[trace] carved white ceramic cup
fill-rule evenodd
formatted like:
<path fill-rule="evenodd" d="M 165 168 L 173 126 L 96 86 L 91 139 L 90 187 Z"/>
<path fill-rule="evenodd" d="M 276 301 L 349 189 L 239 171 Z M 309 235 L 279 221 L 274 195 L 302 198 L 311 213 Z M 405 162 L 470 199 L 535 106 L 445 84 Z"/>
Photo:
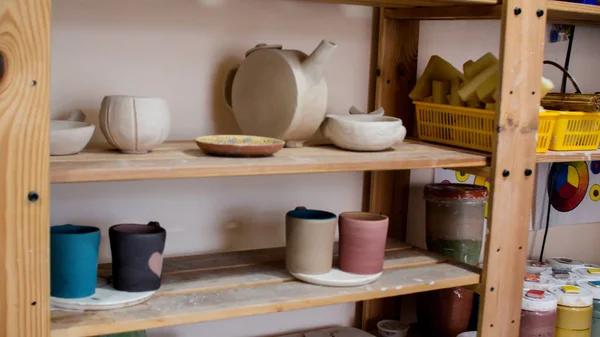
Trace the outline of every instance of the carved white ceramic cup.
<path fill-rule="evenodd" d="M 167 137 L 170 130 L 170 115 L 168 105 L 165 100 L 158 98 L 153 98 L 126 96 L 105 96 L 102 102 L 99 117 L 101 130 L 108 142 L 116 148 L 125 153 L 147 153 L 164 142 Z"/>

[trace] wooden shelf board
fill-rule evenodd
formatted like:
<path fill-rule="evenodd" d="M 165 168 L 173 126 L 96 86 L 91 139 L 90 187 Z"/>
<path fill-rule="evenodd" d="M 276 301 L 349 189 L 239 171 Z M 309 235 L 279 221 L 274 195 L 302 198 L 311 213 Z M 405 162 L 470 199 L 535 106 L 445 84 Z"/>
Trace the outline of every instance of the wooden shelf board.
<path fill-rule="evenodd" d="M 594 5 L 588 5 L 557 1 L 549 1 L 548 5 L 549 19 L 551 22 L 567 24 L 588 25 L 600 25 L 600 6 Z"/>
<path fill-rule="evenodd" d="M 325 146 L 284 149 L 271 157 L 259 158 L 231 158 L 208 156 L 198 149 L 194 142 L 167 142 L 153 152 L 146 154 L 125 154 L 112 150 L 93 149 L 71 156 L 51 157 L 50 174 L 52 183 L 161 179 L 204 177 L 234 176 L 357 171 L 395 170 L 442 167 L 461 167 L 484 166 L 488 163 L 486 156 L 446 147 L 413 141 L 409 141 L 396 145 L 393 150 L 378 152 L 355 152 L 338 149 L 332 146 Z"/>
<path fill-rule="evenodd" d="M 51 337 L 90 336 L 200 322 L 344 303 L 475 284 L 480 281 L 480 275 L 470 268 L 448 263 L 446 258 L 418 249 L 413 248 L 401 242 L 390 241 L 387 248 L 383 275 L 377 282 L 365 286 L 342 288 L 318 286 L 296 281 L 287 273 L 283 262 L 284 252 L 283 248 L 268 249 L 252 251 L 169 258 L 165 259 L 162 288 L 147 302 L 130 308 L 95 312 L 78 312 L 54 310 L 51 314 Z M 99 269 L 99 276 L 110 274 L 110 265 L 102 265 Z"/>
<path fill-rule="evenodd" d="M 313 2 L 334 3 L 339 4 L 360 5 L 376 7 L 398 8 L 415 7 L 442 7 L 460 5 L 470 5 L 474 6 L 479 5 L 499 4 L 500 0 L 307 0 Z"/>
<path fill-rule="evenodd" d="M 600 160 L 600 150 L 592 150 L 588 151 L 549 151 L 545 153 L 537 153 L 537 163 L 552 162 L 560 162 L 583 161 Z"/>
<path fill-rule="evenodd" d="M 407 19 L 418 20 L 491 20 L 501 18 L 502 9 L 502 5 L 462 6 L 449 7 L 425 7 L 403 8 L 387 8 L 385 11 L 385 17 L 389 19 L 394 19 L 403 20 Z M 550 1 L 548 5 L 548 21 L 555 23 L 586 25 L 600 25 L 600 6 L 587 5 L 557 1 Z"/>

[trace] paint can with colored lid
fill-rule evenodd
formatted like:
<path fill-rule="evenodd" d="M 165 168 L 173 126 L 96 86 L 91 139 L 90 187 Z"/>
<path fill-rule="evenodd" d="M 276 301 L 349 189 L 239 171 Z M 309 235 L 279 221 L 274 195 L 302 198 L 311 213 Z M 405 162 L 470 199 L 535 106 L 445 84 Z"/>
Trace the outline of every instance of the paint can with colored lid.
<path fill-rule="evenodd" d="M 574 268 L 580 267 L 584 267 L 586 265 L 583 261 L 566 257 L 552 257 L 546 259 L 545 262 L 549 264 L 552 268 L 572 270 Z"/>
<path fill-rule="evenodd" d="M 542 290 L 523 289 L 521 317 L 519 337 L 550 337 L 554 336 L 557 317 L 557 299 L 552 293 Z"/>
<path fill-rule="evenodd" d="M 578 280 L 578 286 L 582 288 L 590 290 L 592 292 L 594 300 L 593 301 L 592 326 L 591 331 L 591 337 L 600 337 L 600 280 Z"/>
<path fill-rule="evenodd" d="M 577 286 L 564 285 L 551 288 L 550 292 L 556 296 L 558 305 L 557 308 L 557 317 L 555 337 L 590 337 L 591 333 L 593 306 L 593 296 L 590 290 Z"/>

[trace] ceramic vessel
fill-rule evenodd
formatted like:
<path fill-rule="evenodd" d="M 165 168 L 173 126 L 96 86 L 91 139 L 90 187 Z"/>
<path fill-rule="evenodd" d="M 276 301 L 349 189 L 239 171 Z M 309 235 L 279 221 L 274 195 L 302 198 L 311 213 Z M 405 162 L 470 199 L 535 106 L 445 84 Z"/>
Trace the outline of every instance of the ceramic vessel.
<path fill-rule="evenodd" d="M 102 102 L 99 117 L 100 127 L 107 141 L 116 148 L 125 153 L 147 153 L 157 146 L 163 143 L 167 137 L 170 129 L 170 117 L 168 105 L 165 100 L 157 98 L 134 97 L 130 96 L 105 96 Z"/>
<path fill-rule="evenodd" d="M 94 294 L 96 286 L 98 255 L 100 240 L 100 232 L 99 228 L 88 226 L 63 225 L 50 227 L 50 260 L 51 296 L 61 298 L 80 298 L 90 296 Z"/>
<path fill-rule="evenodd" d="M 378 332 L 380 337 L 406 337 L 409 329 L 409 325 L 405 323 L 395 320 L 382 320 L 377 323 Z"/>
<path fill-rule="evenodd" d="M 327 117 L 321 126 L 321 132 L 337 146 L 343 149 L 358 151 L 381 151 L 389 148 L 396 143 L 402 142 L 406 135 L 406 128 L 402 125 L 402 121 L 398 118 L 387 116 L 383 116 L 384 112 L 382 108 L 368 114 L 360 111 L 353 106 L 350 110 L 351 115 L 327 115 Z"/>
<path fill-rule="evenodd" d="M 387 216 L 379 214 L 362 212 L 345 212 L 340 215 L 339 226 L 340 235 L 339 242 L 339 266 L 341 270 L 349 273 L 360 274 L 375 274 L 380 273 L 383 269 L 383 263 L 385 251 L 385 246 L 389 220 Z"/>
<path fill-rule="evenodd" d="M 289 272 L 311 275 L 322 274 L 328 273 L 332 269 L 333 255 L 333 250 L 336 225 L 336 215 L 332 213 L 324 211 L 307 209 L 303 207 L 299 207 L 294 210 L 290 211 L 286 214 L 286 266 Z"/>
<path fill-rule="evenodd" d="M 86 118 L 82 111 L 78 110 L 72 112 L 67 120 L 50 120 L 50 155 L 55 156 L 66 155 L 70 155 L 78 153 L 88 144 L 95 130 L 95 126 L 84 122 Z"/>
<path fill-rule="evenodd" d="M 327 107 L 327 87 L 323 74 L 325 64 L 336 47 L 335 43 L 323 40 L 310 56 L 298 50 L 284 50 L 281 45 L 272 45 L 260 44 L 246 52 L 246 58 L 240 66 L 231 70 L 225 84 L 225 100 L 232 110 L 242 131 L 247 134 L 283 139 L 288 147 L 302 146 L 302 142 L 310 138 L 318 129 L 324 118 Z"/>
<path fill-rule="evenodd" d="M 196 138 L 196 145 L 206 153 L 213 155 L 235 157 L 261 157 L 271 155 L 282 149 L 284 145 L 284 141 L 277 139 L 264 137 L 237 135 L 215 135 L 213 136 L 205 136 Z"/>
<path fill-rule="evenodd" d="M 112 257 L 112 268 L 113 284 L 114 288 L 121 291 L 138 292 L 150 291 L 159 289 L 161 283 L 163 260 L 163 254 L 166 238 L 166 231 L 162 228 L 158 222 L 151 222 L 147 225 L 135 224 L 120 224 L 112 226 L 109 230 L 109 234 Z"/>

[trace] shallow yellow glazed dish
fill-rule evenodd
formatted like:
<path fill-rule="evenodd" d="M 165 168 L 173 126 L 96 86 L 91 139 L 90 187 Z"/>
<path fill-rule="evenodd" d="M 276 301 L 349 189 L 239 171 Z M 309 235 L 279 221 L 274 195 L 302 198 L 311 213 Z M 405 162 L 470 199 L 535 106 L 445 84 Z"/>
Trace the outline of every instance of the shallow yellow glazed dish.
<path fill-rule="evenodd" d="M 212 155 L 234 157 L 259 157 L 272 155 L 283 148 L 285 141 L 278 139 L 265 137 L 241 135 L 213 135 L 211 136 L 205 136 L 196 138 L 196 142 L 199 148 L 208 154 Z"/>

